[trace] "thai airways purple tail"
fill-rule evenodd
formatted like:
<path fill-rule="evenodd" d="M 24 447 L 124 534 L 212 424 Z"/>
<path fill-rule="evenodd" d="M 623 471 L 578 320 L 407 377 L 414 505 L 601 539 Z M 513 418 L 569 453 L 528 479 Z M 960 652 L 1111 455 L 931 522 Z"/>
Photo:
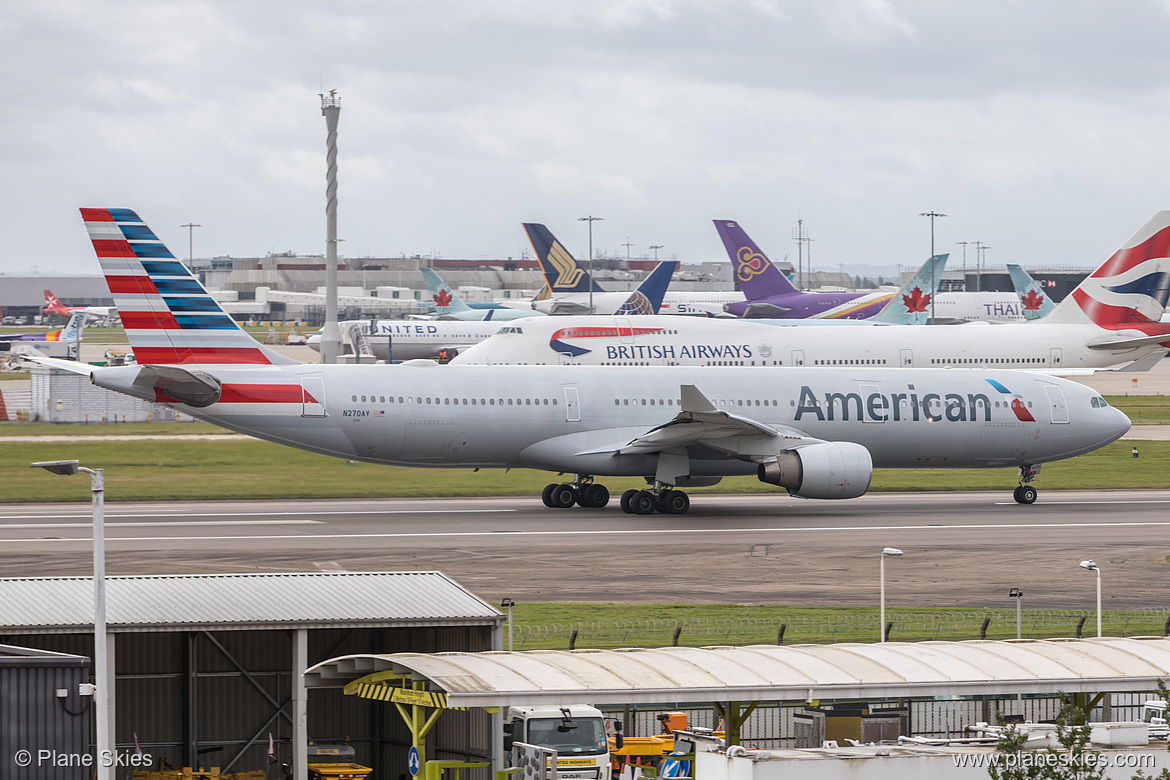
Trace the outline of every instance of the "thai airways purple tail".
<path fill-rule="evenodd" d="M 760 299 L 799 292 L 779 268 L 775 266 L 736 222 L 729 220 L 713 220 L 733 265 L 733 272 L 747 300 Z"/>

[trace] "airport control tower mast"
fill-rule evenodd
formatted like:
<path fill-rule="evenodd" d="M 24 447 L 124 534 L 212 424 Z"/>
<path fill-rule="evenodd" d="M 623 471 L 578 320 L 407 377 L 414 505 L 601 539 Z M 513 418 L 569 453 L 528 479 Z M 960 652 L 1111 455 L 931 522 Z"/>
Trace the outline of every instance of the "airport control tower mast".
<path fill-rule="evenodd" d="M 330 90 L 328 95 L 321 94 L 321 109 L 327 123 L 327 194 L 326 215 L 327 219 L 326 258 L 326 316 L 320 344 L 321 363 L 335 364 L 341 352 L 341 332 L 338 324 L 337 287 L 338 283 L 337 264 L 337 130 L 340 108 L 340 99 L 336 94 L 336 90 Z"/>

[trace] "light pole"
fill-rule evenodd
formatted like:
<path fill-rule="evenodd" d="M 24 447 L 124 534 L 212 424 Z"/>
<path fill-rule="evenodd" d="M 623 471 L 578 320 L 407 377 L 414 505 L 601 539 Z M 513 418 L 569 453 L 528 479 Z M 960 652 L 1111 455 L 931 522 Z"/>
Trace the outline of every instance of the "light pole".
<path fill-rule="evenodd" d="M 193 223 L 190 223 L 179 226 L 189 229 L 189 256 L 188 269 L 189 271 L 193 261 L 193 229 L 197 227 L 202 227 L 202 225 Z"/>
<path fill-rule="evenodd" d="M 1102 606 L 1101 571 L 1095 562 L 1091 560 L 1084 560 L 1079 563 L 1080 567 L 1088 570 L 1095 571 L 1097 576 L 1096 584 L 1097 586 L 1096 594 L 1097 600 L 1097 637 L 1102 638 Z"/>
<path fill-rule="evenodd" d="M 113 780 L 114 772 L 108 723 L 110 693 L 107 676 L 107 648 L 104 547 L 104 478 L 103 469 L 92 469 L 80 466 L 77 460 L 34 462 L 30 466 L 44 469 L 58 475 L 73 475 L 80 472 L 89 473 L 91 480 L 93 524 L 94 594 L 94 653 L 95 691 L 94 696 L 96 740 L 96 777 L 100 780 Z"/>
<path fill-rule="evenodd" d="M 920 216 L 929 217 L 931 226 L 931 256 L 935 256 L 935 232 L 934 223 L 936 218 L 943 218 L 948 216 L 945 214 L 932 211 L 919 214 Z M 931 319 L 935 319 L 935 303 L 936 295 L 931 295 Z M 932 263 L 932 288 L 935 288 L 934 267 Z"/>
<path fill-rule="evenodd" d="M 1018 640 L 1022 638 L 1022 631 L 1021 608 L 1023 593 L 1021 589 L 1013 587 L 1009 592 L 1009 597 L 1016 599 L 1016 637 Z"/>
<path fill-rule="evenodd" d="M 512 630 L 513 626 L 512 619 L 512 608 L 516 603 L 510 598 L 504 598 L 501 602 L 500 606 L 507 609 L 508 633 L 508 651 L 513 652 L 513 634 Z"/>
<path fill-rule="evenodd" d="M 888 557 L 897 557 L 903 555 L 903 551 L 899 549 L 890 547 L 885 547 L 881 553 L 880 574 L 880 624 L 879 628 L 880 636 L 880 642 L 887 642 L 885 626 L 886 624 L 885 611 L 885 559 Z"/>
<path fill-rule="evenodd" d="M 588 260 L 589 280 L 589 310 L 591 315 L 594 314 L 593 303 L 593 291 L 594 287 L 592 261 L 593 261 L 592 228 L 593 222 L 598 221 L 604 221 L 604 218 L 594 216 L 590 216 L 579 218 L 578 221 L 584 221 L 588 222 L 589 230 L 589 256 Z"/>
<path fill-rule="evenodd" d="M 662 245 L 652 245 L 648 247 L 654 251 L 654 261 L 656 265 L 658 261 L 658 250 L 665 247 Z"/>

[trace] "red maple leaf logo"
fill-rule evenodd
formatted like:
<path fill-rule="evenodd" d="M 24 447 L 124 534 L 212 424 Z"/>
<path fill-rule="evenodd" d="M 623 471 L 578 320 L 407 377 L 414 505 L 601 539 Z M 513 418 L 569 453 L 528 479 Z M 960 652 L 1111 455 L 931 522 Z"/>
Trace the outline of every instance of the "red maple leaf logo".
<path fill-rule="evenodd" d="M 904 305 L 909 312 L 914 313 L 925 312 L 930 302 L 931 294 L 923 294 L 919 287 L 914 287 L 909 295 L 902 295 Z"/>
<path fill-rule="evenodd" d="M 445 290 L 440 290 L 433 296 L 433 300 L 436 306 L 441 307 L 446 307 L 450 306 L 453 298 L 452 295 Z"/>
<path fill-rule="evenodd" d="M 1026 295 L 1021 297 L 1022 304 L 1025 310 L 1034 311 L 1039 310 L 1045 299 L 1043 295 L 1038 295 L 1035 289 L 1030 289 Z"/>

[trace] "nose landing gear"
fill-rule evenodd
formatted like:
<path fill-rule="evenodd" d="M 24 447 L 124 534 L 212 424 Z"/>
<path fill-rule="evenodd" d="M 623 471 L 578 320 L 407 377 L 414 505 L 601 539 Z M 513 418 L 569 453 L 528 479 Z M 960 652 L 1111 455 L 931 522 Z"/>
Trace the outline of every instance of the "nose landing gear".
<path fill-rule="evenodd" d="M 1040 465 L 1027 465 L 1020 467 L 1019 473 L 1021 484 L 1014 489 L 1013 494 L 1014 500 L 1018 503 L 1028 505 L 1033 504 L 1037 500 L 1038 494 L 1037 490 L 1031 484 L 1040 470 Z"/>

